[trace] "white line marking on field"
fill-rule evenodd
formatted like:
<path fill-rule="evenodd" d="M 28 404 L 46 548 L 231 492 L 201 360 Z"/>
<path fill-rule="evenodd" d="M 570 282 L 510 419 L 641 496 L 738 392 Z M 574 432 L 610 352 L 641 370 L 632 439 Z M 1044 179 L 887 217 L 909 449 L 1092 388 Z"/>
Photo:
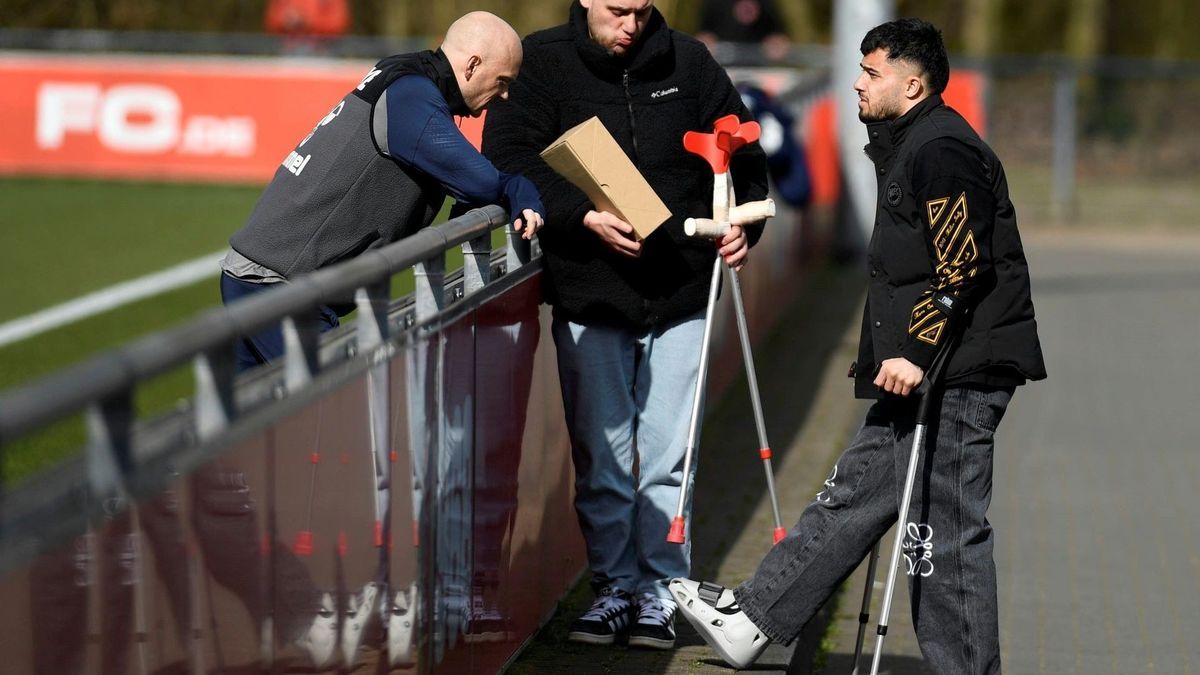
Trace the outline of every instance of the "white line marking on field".
<path fill-rule="evenodd" d="M 111 286 L 53 307 L 0 324 L 0 348 L 7 345 L 68 324 L 118 307 L 195 283 L 207 277 L 216 279 L 219 272 L 219 262 L 226 254 L 225 250 L 191 260 L 161 271 Z"/>

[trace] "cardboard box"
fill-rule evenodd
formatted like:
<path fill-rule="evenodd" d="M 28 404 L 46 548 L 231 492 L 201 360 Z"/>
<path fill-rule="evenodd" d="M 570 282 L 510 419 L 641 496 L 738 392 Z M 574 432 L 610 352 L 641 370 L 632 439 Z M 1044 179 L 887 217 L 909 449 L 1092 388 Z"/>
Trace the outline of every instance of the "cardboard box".
<path fill-rule="evenodd" d="M 557 172 L 588 195 L 596 210 L 612 213 L 633 226 L 637 240 L 643 240 L 671 216 L 670 212 L 596 116 L 563 133 L 541 153 L 541 157 Z"/>

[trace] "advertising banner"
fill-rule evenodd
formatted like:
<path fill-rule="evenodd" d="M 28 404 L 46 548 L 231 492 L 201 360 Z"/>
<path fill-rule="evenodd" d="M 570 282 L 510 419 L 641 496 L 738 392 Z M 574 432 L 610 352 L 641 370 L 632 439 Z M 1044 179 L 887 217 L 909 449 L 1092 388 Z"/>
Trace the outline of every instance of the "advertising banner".
<path fill-rule="evenodd" d="M 0 175 L 60 175 L 259 183 L 267 181 L 299 140 L 368 73 L 370 62 L 231 58 L 102 56 L 70 57 L 26 53 L 0 55 L 0 106 L 6 119 L 0 127 Z"/>
<path fill-rule="evenodd" d="M 164 180 L 266 183 L 299 141 L 369 72 L 372 62 L 293 58 L 173 57 L 94 55 L 76 56 L 9 52 L 0 54 L 0 105 L 5 121 L 0 127 L 0 175 L 55 175 Z M 831 106 L 825 101 L 806 109 L 803 121 L 818 204 L 832 203 L 839 193 Z M 944 97 L 982 133 L 986 133 L 983 75 L 955 69 Z M 460 129 L 478 148 L 484 117 L 460 119 Z"/>

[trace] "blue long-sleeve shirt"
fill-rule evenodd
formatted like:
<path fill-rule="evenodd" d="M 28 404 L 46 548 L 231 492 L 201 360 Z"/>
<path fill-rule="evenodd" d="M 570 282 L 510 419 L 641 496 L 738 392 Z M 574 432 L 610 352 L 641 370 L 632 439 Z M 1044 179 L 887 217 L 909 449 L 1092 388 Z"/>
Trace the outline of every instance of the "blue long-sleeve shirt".
<path fill-rule="evenodd" d="M 447 103 L 432 81 L 419 75 L 408 75 L 396 79 L 385 91 L 385 105 L 376 111 L 376 139 L 383 153 L 434 178 L 457 200 L 476 205 L 502 203 L 508 207 L 512 218 L 517 218 L 525 208 L 544 213 L 539 194 L 532 184 L 521 176 L 501 172 L 469 143 L 455 124 Z M 386 125 L 386 132 L 380 134 L 380 122 Z"/>

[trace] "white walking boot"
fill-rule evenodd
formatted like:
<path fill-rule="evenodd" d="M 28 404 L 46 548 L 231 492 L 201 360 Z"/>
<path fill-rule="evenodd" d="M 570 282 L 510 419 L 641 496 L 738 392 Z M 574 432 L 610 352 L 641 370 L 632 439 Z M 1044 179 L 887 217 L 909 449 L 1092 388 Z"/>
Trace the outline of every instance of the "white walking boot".
<path fill-rule="evenodd" d="M 738 606 L 732 592 L 719 585 L 676 577 L 670 583 L 668 588 L 678 603 L 678 610 L 707 642 L 726 662 L 738 669 L 746 668 L 760 656 L 770 641 Z"/>

